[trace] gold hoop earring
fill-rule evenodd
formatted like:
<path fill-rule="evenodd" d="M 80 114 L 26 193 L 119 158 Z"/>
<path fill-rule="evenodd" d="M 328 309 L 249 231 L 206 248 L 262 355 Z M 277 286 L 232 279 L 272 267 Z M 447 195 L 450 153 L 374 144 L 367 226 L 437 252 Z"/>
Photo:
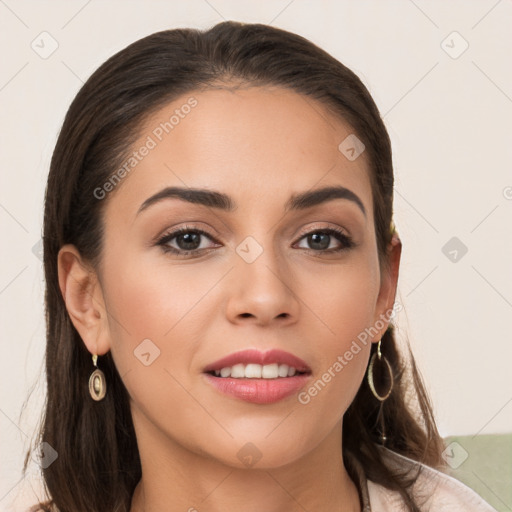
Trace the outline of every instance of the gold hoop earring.
<path fill-rule="evenodd" d="M 96 353 L 92 357 L 93 363 L 96 368 L 90 376 L 89 381 L 89 391 L 92 398 L 96 401 L 101 401 L 104 397 L 106 393 L 106 381 L 104 373 L 97 367 L 97 361 L 98 357 Z"/>
<path fill-rule="evenodd" d="M 380 421 L 380 433 L 379 440 L 382 445 L 386 444 L 387 438 L 385 428 L 383 413 L 383 406 L 384 402 L 391 394 L 394 384 L 393 372 L 390 364 L 386 357 L 382 355 L 381 348 L 381 340 L 379 340 L 376 352 L 372 356 L 369 363 L 367 377 L 369 386 L 372 393 L 380 403 L 379 410 L 376 423 Z M 383 361 L 386 365 L 388 370 L 390 381 L 390 387 L 386 394 L 380 396 L 375 387 L 373 372 L 374 365 L 376 356 L 381 363 Z"/>
<path fill-rule="evenodd" d="M 385 401 L 391 393 L 393 388 L 394 382 L 392 369 L 390 364 L 386 357 L 382 355 L 381 350 L 381 340 L 379 340 L 376 353 L 372 355 L 368 369 L 368 382 L 373 395 L 381 402 Z M 376 356 L 380 361 L 384 361 L 387 366 L 390 379 L 390 387 L 387 393 L 383 396 L 379 395 L 375 388 L 373 374 L 373 368 Z"/>

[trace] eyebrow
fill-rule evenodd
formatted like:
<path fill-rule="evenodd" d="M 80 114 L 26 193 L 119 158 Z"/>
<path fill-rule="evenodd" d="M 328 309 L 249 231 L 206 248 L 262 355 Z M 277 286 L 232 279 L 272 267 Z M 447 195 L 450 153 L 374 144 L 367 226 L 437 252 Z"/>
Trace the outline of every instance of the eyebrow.
<path fill-rule="evenodd" d="M 144 201 L 138 210 L 137 215 L 148 208 L 152 205 L 166 199 L 173 198 L 177 198 L 187 202 L 217 209 L 228 212 L 232 212 L 237 208 L 236 204 L 231 197 L 221 192 L 204 189 L 175 187 L 167 187 L 153 195 Z M 366 217 L 366 210 L 360 198 L 353 191 L 341 186 L 330 186 L 292 195 L 285 204 L 285 211 L 290 211 L 303 210 L 323 203 L 335 199 L 344 199 L 354 202 L 361 210 Z"/>

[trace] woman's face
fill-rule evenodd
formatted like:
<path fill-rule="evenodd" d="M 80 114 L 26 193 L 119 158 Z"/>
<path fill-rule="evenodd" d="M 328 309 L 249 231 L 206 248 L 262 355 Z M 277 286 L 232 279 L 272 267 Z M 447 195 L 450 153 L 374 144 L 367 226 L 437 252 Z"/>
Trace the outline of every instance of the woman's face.
<path fill-rule="evenodd" d="M 343 415 L 352 401 L 364 377 L 371 343 L 379 340 L 388 325 L 381 320 L 393 305 L 397 275 L 380 275 L 373 218 L 372 198 L 366 154 L 350 150 L 352 129 L 317 102 L 285 89 L 258 87 L 233 91 L 220 89 L 188 94 L 148 117 L 117 185 L 107 198 L 104 214 L 105 233 L 100 280 L 101 297 L 106 311 L 98 354 L 110 350 L 130 396 L 139 447 L 150 447 L 164 459 L 182 450 L 241 467 L 259 459 L 258 467 L 277 467 L 299 459 L 327 438 L 340 436 Z M 238 358 L 213 367 L 234 367 L 235 378 L 204 373 L 216 361 L 248 348 L 257 351 L 255 360 Z M 306 362 L 305 376 L 276 377 L 290 360 L 275 354 L 266 359 L 264 353 L 274 350 L 284 351 Z M 297 197 L 326 187 L 344 187 L 349 193 L 327 196 L 322 201 L 293 201 Z M 259 372 L 258 360 L 269 379 L 243 380 L 237 372 Z M 182 196 L 161 194 L 160 199 L 149 199 L 171 186 L 180 189 Z M 377 324 L 381 328 L 363 342 L 364 332 Z M 187 228 L 188 233 L 172 236 L 173 231 Z M 201 188 L 203 195 L 191 194 Z"/>

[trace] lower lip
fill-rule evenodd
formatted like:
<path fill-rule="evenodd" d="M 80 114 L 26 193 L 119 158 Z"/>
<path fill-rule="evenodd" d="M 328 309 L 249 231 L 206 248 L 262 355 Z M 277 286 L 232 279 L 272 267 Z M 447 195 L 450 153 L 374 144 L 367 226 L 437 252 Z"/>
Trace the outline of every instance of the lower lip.
<path fill-rule="evenodd" d="M 218 377 L 208 374 L 204 374 L 208 382 L 218 390 L 223 393 L 251 403 L 260 404 L 269 404 L 277 402 L 299 391 L 306 383 L 311 375 L 303 374 L 290 377 L 271 379 L 226 378 Z"/>

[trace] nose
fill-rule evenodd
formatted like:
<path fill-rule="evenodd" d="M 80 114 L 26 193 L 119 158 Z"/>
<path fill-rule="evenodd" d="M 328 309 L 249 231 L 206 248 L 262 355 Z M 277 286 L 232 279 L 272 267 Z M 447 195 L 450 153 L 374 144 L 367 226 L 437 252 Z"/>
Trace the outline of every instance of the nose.
<path fill-rule="evenodd" d="M 284 326 L 297 322 L 300 309 L 300 300 L 293 288 L 293 279 L 290 268 L 283 259 L 278 257 L 273 250 L 265 248 L 261 254 L 253 261 L 247 260 L 235 253 L 235 268 L 229 273 L 230 279 L 226 315 L 232 323 L 250 323 L 263 326 L 269 325 Z"/>

